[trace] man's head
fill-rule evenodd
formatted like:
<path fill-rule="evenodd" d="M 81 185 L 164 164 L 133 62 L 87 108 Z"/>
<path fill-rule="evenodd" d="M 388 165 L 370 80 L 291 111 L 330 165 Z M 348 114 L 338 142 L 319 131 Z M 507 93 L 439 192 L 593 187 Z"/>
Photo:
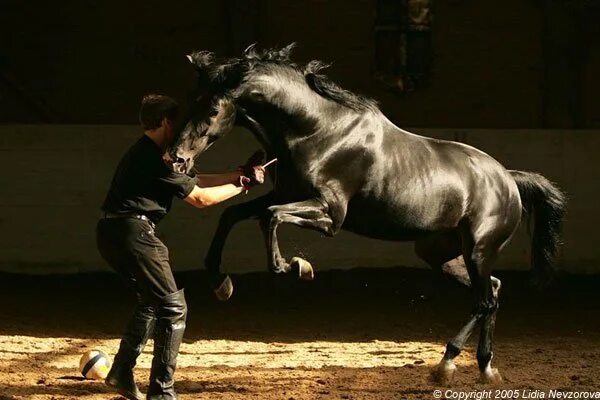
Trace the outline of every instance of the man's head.
<path fill-rule="evenodd" d="M 139 121 L 142 127 L 146 131 L 154 131 L 162 128 L 165 136 L 168 142 L 172 141 L 174 136 L 173 125 L 173 121 L 176 119 L 179 108 L 178 103 L 172 98 L 167 96 L 155 94 L 148 94 L 143 97 L 139 113 Z"/>

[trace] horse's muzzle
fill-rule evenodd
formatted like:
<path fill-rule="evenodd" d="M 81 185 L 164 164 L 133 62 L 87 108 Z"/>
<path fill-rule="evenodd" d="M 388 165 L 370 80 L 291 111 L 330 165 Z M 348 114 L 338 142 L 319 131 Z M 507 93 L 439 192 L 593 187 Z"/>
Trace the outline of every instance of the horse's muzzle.
<path fill-rule="evenodd" d="M 189 160 L 182 157 L 169 152 L 167 152 L 163 158 L 164 162 L 175 172 L 180 173 L 187 173 L 189 168 Z"/>

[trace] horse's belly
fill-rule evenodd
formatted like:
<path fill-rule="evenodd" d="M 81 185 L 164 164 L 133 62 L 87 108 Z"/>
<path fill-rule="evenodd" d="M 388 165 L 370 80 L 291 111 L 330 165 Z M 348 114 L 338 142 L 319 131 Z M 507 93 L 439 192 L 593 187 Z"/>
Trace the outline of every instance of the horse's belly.
<path fill-rule="evenodd" d="M 393 226 L 386 226 L 382 225 L 374 226 L 369 226 L 359 222 L 346 220 L 342 226 L 342 229 L 365 237 L 382 240 L 393 241 L 413 241 L 419 238 L 427 235 L 428 231 L 420 230 L 416 228 Z"/>
<path fill-rule="evenodd" d="M 382 240 L 403 241 L 412 241 L 433 231 L 438 229 L 437 227 L 424 225 L 415 211 L 398 205 L 382 203 L 376 200 L 361 198 L 354 198 L 349 203 L 346 217 L 342 229 L 368 237 Z"/>

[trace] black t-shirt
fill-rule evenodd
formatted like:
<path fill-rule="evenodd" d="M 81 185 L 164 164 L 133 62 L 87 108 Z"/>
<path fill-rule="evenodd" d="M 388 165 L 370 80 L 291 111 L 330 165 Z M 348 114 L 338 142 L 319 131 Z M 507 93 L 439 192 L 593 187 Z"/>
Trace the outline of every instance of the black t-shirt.
<path fill-rule="evenodd" d="M 168 168 L 162 158 L 162 151 L 154 141 L 144 134 L 128 151 L 119 163 L 106 198 L 102 206 L 103 211 L 119 214 L 141 214 L 146 216 L 156 223 L 166 215 L 171 207 L 173 195 L 183 199 L 190 194 L 196 183 L 196 179 L 184 174 L 177 173 Z"/>

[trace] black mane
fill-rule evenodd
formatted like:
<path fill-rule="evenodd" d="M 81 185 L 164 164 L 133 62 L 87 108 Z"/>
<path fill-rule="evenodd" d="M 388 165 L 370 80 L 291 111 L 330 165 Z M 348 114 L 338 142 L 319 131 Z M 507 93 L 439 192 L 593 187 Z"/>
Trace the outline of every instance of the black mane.
<path fill-rule="evenodd" d="M 274 65 L 286 67 L 303 76 L 306 83 L 313 91 L 323 97 L 355 111 L 373 111 L 378 110 L 377 102 L 369 98 L 358 95 L 342 88 L 320 72 L 330 65 L 314 59 L 303 68 L 291 61 L 290 56 L 296 43 L 292 43 L 280 49 L 270 49 L 258 50 L 254 44 L 245 50 L 242 58 L 238 58 L 215 60 L 213 53 L 206 51 L 195 52 L 188 56 L 189 60 L 196 66 L 200 82 L 204 82 L 212 94 L 223 95 L 240 84 L 246 74 L 256 68 Z"/>
<path fill-rule="evenodd" d="M 313 60 L 307 64 L 304 70 L 304 76 L 309 87 L 318 94 L 339 104 L 355 111 L 365 111 L 369 110 L 373 111 L 378 109 L 377 101 L 354 93 L 341 87 L 332 81 L 327 76 L 318 73 L 322 70 L 330 66 L 317 60 Z"/>
<path fill-rule="evenodd" d="M 320 72 L 331 65 L 315 60 L 311 61 L 303 68 L 301 68 L 290 60 L 291 52 L 295 46 L 295 42 L 291 44 L 281 49 L 273 49 L 257 50 L 254 45 L 250 46 L 245 52 L 244 56 L 250 70 L 260 65 L 271 64 L 275 64 L 290 67 L 303 75 L 308 86 L 315 92 L 321 96 L 353 110 L 357 111 L 378 110 L 377 102 L 372 99 L 361 96 L 342 88 Z"/>

